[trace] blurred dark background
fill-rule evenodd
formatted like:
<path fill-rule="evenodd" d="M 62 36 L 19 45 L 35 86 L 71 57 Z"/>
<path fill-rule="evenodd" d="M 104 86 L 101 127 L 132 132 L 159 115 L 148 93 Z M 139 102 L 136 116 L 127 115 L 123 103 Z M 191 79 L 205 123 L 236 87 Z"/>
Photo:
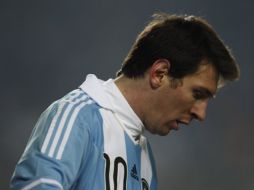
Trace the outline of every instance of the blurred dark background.
<path fill-rule="evenodd" d="M 64 95 L 81 84 L 88 73 L 94 73 L 102 79 L 114 78 L 115 74 L 136 37 L 151 18 L 152 14 L 156 11 L 180 14 L 192 14 L 203 17 L 209 21 L 225 42 L 232 50 L 241 67 L 241 79 L 236 83 L 232 83 L 220 91 L 216 99 L 209 104 L 207 120 L 200 124 L 194 122 L 191 126 L 183 127 L 180 131 L 172 132 L 169 136 L 163 137 L 148 135 L 153 148 L 157 164 L 159 183 L 159 189 L 190 190 L 254 190 L 254 124 L 253 120 L 254 92 L 253 60 L 254 28 L 253 19 L 254 1 L 178 0 L 155 1 L 145 0 L 116 1 L 111 0 L 103 1 L 96 0 L 92 1 L 85 0 L 81 1 L 37 1 L 31 0 L 23 1 L 1 0 L 0 5 L 0 65 L 0 101 L 0 189 L 8 189 L 8 184 L 14 168 L 24 149 L 33 127 L 40 114 L 50 103 Z"/>

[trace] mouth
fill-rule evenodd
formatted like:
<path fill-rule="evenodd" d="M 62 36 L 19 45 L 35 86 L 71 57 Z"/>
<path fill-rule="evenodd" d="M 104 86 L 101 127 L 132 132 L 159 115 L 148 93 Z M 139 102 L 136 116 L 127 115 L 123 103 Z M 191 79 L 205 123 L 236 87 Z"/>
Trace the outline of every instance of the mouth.
<path fill-rule="evenodd" d="M 172 125 L 172 129 L 177 131 L 178 129 L 179 131 L 179 121 L 177 120 L 175 120 Z"/>

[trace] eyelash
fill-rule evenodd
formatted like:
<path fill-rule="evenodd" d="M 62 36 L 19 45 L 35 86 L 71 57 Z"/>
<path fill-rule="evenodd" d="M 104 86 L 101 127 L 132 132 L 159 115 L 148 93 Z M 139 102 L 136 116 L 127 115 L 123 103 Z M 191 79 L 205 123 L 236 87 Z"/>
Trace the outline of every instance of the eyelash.
<path fill-rule="evenodd" d="M 205 94 L 198 90 L 194 90 L 193 92 L 193 96 L 196 100 L 205 99 L 207 98 Z"/>

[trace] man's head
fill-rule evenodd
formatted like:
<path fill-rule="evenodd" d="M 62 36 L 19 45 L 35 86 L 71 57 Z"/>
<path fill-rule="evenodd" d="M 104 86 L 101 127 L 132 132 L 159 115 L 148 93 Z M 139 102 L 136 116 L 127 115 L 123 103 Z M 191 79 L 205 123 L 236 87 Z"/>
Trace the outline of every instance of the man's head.
<path fill-rule="evenodd" d="M 167 59 L 170 63 L 170 67 L 169 74 L 175 78 L 182 78 L 185 76 L 196 72 L 202 60 L 208 60 L 209 64 L 213 64 L 223 81 L 233 81 L 239 77 L 239 70 L 231 53 L 209 24 L 203 19 L 198 17 L 185 15 L 181 16 L 174 15 L 170 15 L 163 13 L 155 14 L 153 19 L 138 36 L 123 64 L 121 69 L 118 73 L 118 76 L 123 73 L 126 77 L 135 78 L 143 77 L 145 73 L 157 59 Z"/>
<path fill-rule="evenodd" d="M 141 119 L 146 127 L 150 132 L 162 135 L 168 134 L 171 129 L 178 129 L 178 123 L 189 124 L 193 118 L 201 121 L 205 119 L 207 105 L 209 100 L 215 95 L 218 87 L 228 81 L 232 81 L 238 79 L 239 75 L 239 69 L 234 59 L 229 50 L 208 23 L 204 20 L 200 18 L 192 16 L 180 16 L 164 14 L 156 14 L 154 18 L 139 35 L 123 64 L 121 69 L 118 73 L 123 82 L 118 83 L 120 88 L 133 108 Z"/>
<path fill-rule="evenodd" d="M 170 65 L 166 60 L 162 59 L 155 62 L 145 75 L 145 81 L 149 81 L 150 91 L 148 90 L 146 94 L 146 103 L 143 104 L 143 115 L 142 120 L 147 130 L 155 134 L 166 135 L 172 130 L 179 130 L 179 124 L 189 124 L 194 119 L 201 121 L 205 120 L 207 107 L 210 99 L 214 97 L 216 93 L 219 79 L 218 73 L 212 64 L 209 64 L 207 60 L 202 61 L 198 69 L 195 73 L 187 75 L 181 79 L 176 79 L 169 76 L 167 71 L 170 70 Z M 143 80 L 141 79 L 133 79 L 136 80 Z"/>

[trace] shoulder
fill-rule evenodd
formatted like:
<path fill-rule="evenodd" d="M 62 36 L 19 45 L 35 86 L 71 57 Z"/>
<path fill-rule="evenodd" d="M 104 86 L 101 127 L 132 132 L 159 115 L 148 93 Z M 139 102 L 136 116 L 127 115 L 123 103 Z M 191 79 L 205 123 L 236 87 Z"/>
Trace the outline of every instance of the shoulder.
<path fill-rule="evenodd" d="M 93 100 L 92 98 L 88 96 L 85 92 L 80 89 L 75 89 L 77 90 L 72 91 L 60 99 L 52 103 L 42 114 L 37 124 L 39 129 L 47 133 L 47 131 L 64 130 L 70 128 L 78 133 L 82 132 L 90 133 L 91 130 L 94 130 L 95 126 L 101 125 L 102 121 L 99 110 L 100 108 Z"/>
<path fill-rule="evenodd" d="M 99 113 L 100 106 L 88 95 L 83 91 L 81 89 L 77 89 L 73 91 L 72 91 L 62 98 L 55 103 L 55 107 L 57 107 L 58 112 L 63 115 L 62 117 L 67 119 L 71 122 L 77 122 L 75 123 L 81 126 L 85 126 L 89 127 L 92 123 L 96 122 L 101 121 L 100 112 Z"/>

